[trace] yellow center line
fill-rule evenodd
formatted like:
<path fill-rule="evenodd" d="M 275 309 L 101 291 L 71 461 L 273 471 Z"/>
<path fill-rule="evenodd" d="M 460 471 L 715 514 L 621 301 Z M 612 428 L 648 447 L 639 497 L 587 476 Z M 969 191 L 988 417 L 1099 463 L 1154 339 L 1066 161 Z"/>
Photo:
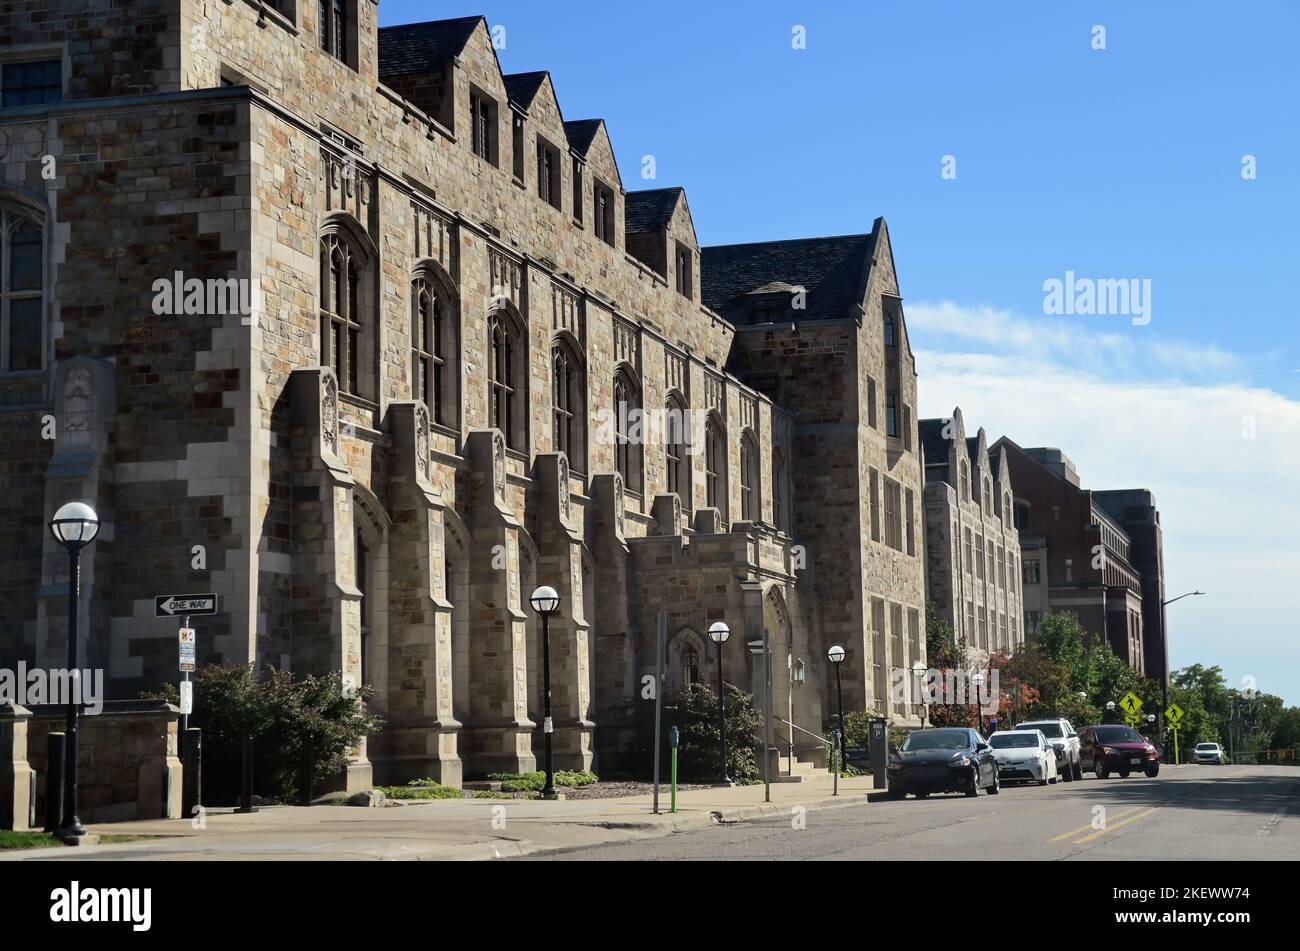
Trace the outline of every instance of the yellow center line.
<path fill-rule="evenodd" d="M 1149 808 L 1135 815 L 1131 815 L 1119 822 L 1108 823 L 1106 827 L 1082 838 L 1076 840 L 1071 844 L 1084 844 L 1091 841 L 1108 832 L 1142 818 L 1156 811 L 1159 807 L 1158 806 Z"/>
<path fill-rule="evenodd" d="M 1072 837 L 1080 833 L 1089 831 L 1095 827 L 1090 823 L 1062 834 L 1048 840 L 1049 843 Z M 1135 806 L 1115 814 L 1114 818 L 1119 818 L 1136 811 L 1143 807 L 1139 806 Z"/>

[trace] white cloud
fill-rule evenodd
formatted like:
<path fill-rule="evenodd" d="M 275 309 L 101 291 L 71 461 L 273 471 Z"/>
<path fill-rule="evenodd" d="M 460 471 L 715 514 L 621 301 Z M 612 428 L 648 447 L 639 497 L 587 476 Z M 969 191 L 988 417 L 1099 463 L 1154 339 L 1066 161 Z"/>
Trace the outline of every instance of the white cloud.
<path fill-rule="evenodd" d="M 1059 325 L 1042 327 L 1004 312 L 944 304 L 909 308 L 908 322 L 920 377 L 920 414 L 940 418 L 959 405 L 969 425 L 985 427 L 991 441 L 1004 434 L 1023 446 L 1055 445 L 1073 459 L 1085 488 L 1148 488 L 1155 493 L 1164 529 L 1166 581 L 1171 596 L 1198 588 L 1209 593 L 1169 607 L 1172 664 L 1220 664 L 1234 685 L 1246 674 L 1256 675 L 1260 688 L 1300 705 L 1300 641 L 1295 630 L 1300 601 L 1300 403 L 1267 389 L 1229 382 L 1203 382 L 1206 376 L 1234 377 L 1242 361 L 1233 354 L 1166 343 L 1149 348 L 1135 327 L 1110 339 Z M 1201 361 L 1194 381 L 1161 378 L 1181 360 Z M 962 342 L 997 346 L 998 353 L 960 353 Z M 1254 439 L 1243 436 L 1253 418 Z"/>

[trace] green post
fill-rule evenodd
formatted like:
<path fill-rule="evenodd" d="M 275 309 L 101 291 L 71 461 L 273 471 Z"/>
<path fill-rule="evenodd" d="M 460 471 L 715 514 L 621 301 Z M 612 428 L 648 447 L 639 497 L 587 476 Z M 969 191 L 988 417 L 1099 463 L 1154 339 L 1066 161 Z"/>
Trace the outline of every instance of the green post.
<path fill-rule="evenodd" d="M 678 742 L 679 736 L 678 727 L 672 726 L 670 732 L 670 744 L 671 748 L 670 759 L 670 812 L 675 813 L 676 809 L 677 774 Z"/>
<path fill-rule="evenodd" d="M 1178 735 L 1179 731 L 1176 727 L 1172 729 L 1174 736 L 1174 764 L 1178 766 L 1179 760 Z"/>

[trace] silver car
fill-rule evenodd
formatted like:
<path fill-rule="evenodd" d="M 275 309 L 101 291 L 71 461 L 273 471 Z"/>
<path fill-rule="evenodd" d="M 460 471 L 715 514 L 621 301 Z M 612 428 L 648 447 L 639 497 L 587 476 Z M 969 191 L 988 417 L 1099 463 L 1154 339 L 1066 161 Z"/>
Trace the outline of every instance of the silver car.
<path fill-rule="evenodd" d="M 1082 779 L 1082 770 L 1079 741 L 1077 732 L 1068 720 L 1062 718 L 1022 722 L 1016 725 L 1015 730 L 1038 730 L 1042 732 L 1053 749 L 1056 755 L 1058 771 L 1062 779 L 1067 782 Z"/>
<path fill-rule="evenodd" d="M 1210 742 L 1196 744 L 1193 753 L 1193 762 L 1199 764 L 1206 764 L 1223 765 L 1225 761 L 1225 755 L 1223 749 L 1218 743 Z"/>

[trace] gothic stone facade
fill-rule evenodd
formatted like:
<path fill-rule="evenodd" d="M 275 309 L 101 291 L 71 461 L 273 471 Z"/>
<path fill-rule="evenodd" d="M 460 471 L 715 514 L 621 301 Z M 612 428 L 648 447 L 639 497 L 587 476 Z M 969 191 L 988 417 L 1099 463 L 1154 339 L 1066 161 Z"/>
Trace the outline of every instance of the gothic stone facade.
<path fill-rule="evenodd" d="M 549 73 L 502 75 L 486 21 L 477 17 L 378 30 L 374 1 L 148 0 L 75 11 L 60 0 L 32 0 L 0 9 L 1 62 L 0 187 L 7 256 L 37 271 L 36 290 L 5 287 L 5 365 L 0 368 L 0 660 L 62 665 L 66 566 L 44 523 L 69 498 L 92 501 L 105 524 L 84 560 L 79 609 L 86 663 L 107 669 L 115 698 L 175 678 L 175 621 L 154 617 L 155 594 L 217 591 L 222 613 L 196 622 L 200 662 L 264 664 L 370 684 L 385 728 L 356 751 L 347 786 L 533 767 L 540 735 L 541 630 L 527 597 L 537 583 L 557 587 L 563 604 L 550 626 L 556 745 L 561 766 L 581 768 L 616 752 L 654 666 L 657 613 L 668 613 L 669 686 L 717 675 L 708 624 L 728 621 L 727 679 L 757 692 L 759 670 L 745 642 L 768 630 L 776 667 L 805 670 L 804 684 L 773 676 L 773 708 L 816 733 L 829 723 L 834 681 L 824 651 L 843 643 L 846 702 L 912 723 L 917 712 L 890 704 L 885 672 L 924 657 L 922 540 L 915 508 L 922 482 L 915 426 L 916 380 L 885 222 L 848 239 L 700 250 L 683 190 L 625 191 L 603 121 L 564 121 Z M 797 754 L 817 758 L 822 744 L 795 742 Z M 635 427 L 636 409 L 668 425 Z"/>
<path fill-rule="evenodd" d="M 1022 576 L 1020 542 L 1014 519 L 1014 492 L 1004 452 L 990 452 L 982 427 L 976 437 L 967 437 L 962 411 L 957 407 L 950 418 L 921 420 L 919 429 L 925 460 L 926 479 L 924 501 L 929 598 L 937 611 L 951 626 L 955 637 L 980 652 L 1012 653 L 1024 641 Z"/>

